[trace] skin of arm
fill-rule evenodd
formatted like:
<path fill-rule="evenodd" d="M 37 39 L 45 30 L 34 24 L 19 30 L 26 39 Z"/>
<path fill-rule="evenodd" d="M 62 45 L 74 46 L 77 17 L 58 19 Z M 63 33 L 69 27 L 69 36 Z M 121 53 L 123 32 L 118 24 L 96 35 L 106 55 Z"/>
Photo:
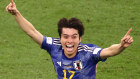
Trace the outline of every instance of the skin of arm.
<path fill-rule="evenodd" d="M 114 44 L 109 47 L 102 50 L 100 55 L 102 59 L 106 59 L 106 58 L 120 54 L 125 48 L 120 45 L 122 44 Z"/>
<path fill-rule="evenodd" d="M 43 39 L 43 35 L 35 29 L 33 25 L 23 17 L 19 11 L 18 11 L 14 2 L 12 1 L 14 0 L 11 0 L 10 4 L 6 7 L 6 11 L 12 14 L 15 18 L 15 19 L 23 31 L 32 38 L 35 42 L 41 46 Z"/>
<path fill-rule="evenodd" d="M 106 59 L 106 58 L 120 54 L 123 50 L 130 46 L 133 41 L 133 37 L 132 37 L 129 35 L 132 30 L 132 28 L 130 28 L 126 34 L 121 40 L 121 43 L 119 44 L 114 44 L 109 47 L 102 50 L 100 54 L 100 56 L 102 59 Z"/>

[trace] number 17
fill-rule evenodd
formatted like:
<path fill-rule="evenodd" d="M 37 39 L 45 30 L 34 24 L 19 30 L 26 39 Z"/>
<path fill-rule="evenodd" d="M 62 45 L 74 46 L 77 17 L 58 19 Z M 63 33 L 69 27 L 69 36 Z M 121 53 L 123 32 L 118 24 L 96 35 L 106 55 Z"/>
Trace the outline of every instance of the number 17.
<path fill-rule="evenodd" d="M 74 77 L 75 72 L 73 71 L 69 71 L 67 72 L 72 73 L 70 77 L 68 78 L 71 79 L 72 79 L 73 75 Z M 66 76 L 66 70 L 63 70 L 64 74 L 64 78 L 62 79 L 68 79 Z"/>

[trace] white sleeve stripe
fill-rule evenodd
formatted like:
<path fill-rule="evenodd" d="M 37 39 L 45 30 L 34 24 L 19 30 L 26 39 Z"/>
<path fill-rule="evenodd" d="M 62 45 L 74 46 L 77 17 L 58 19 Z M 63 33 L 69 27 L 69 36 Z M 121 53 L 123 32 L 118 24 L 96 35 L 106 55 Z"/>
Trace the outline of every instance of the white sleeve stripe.
<path fill-rule="evenodd" d="M 101 49 L 102 48 L 95 48 L 93 52 L 93 54 L 97 54 Z"/>

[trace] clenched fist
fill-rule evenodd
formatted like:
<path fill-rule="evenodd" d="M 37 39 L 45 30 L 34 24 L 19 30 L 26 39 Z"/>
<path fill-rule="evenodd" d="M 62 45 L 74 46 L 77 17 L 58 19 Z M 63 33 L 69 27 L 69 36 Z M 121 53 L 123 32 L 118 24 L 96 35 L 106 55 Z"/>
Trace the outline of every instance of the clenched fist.
<path fill-rule="evenodd" d="M 6 7 L 6 11 L 12 14 L 12 15 L 16 15 L 17 13 L 18 12 L 19 12 L 17 9 L 15 4 L 13 0 L 10 0 L 10 4 Z"/>

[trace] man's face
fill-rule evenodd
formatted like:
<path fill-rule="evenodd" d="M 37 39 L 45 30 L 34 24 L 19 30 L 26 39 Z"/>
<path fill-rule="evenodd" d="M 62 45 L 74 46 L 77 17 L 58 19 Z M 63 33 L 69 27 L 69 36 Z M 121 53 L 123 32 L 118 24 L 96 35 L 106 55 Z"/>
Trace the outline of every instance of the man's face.
<path fill-rule="evenodd" d="M 64 50 L 65 55 L 70 58 L 75 56 L 77 52 L 78 49 L 77 49 L 80 42 L 81 42 L 81 38 L 79 37 L 78 30 L 77 30 L 73 28 L 62 28 L 61 41 L 60 39 L 63 48 Z"/>

